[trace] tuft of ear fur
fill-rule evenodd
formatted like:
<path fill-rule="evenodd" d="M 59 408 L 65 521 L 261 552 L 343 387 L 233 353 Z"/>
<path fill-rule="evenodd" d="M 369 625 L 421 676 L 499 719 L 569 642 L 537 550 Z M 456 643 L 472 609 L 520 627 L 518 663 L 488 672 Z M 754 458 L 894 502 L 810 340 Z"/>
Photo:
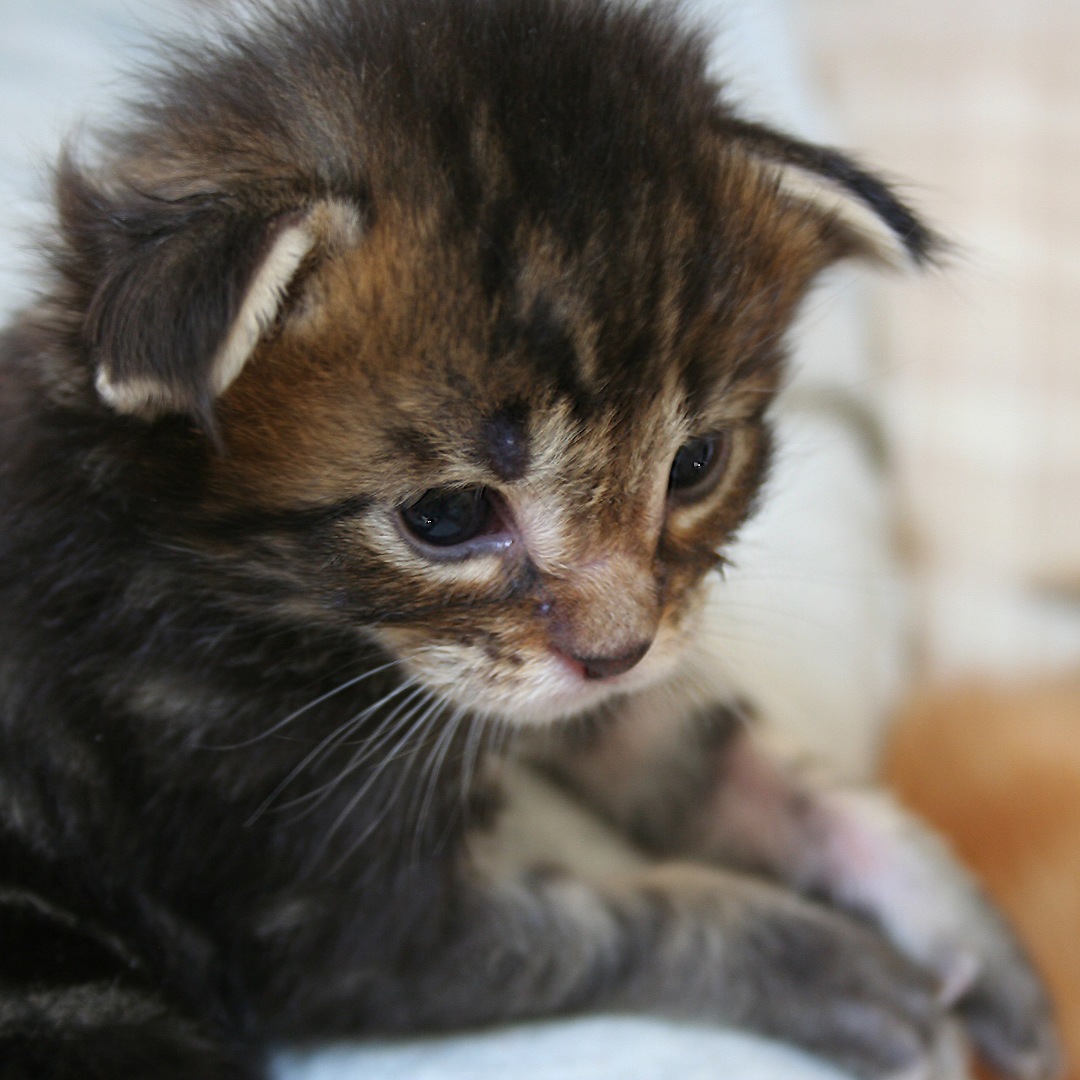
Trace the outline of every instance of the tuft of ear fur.
<path fill-rule="evenodd" d="M 145 416 L 203 405 L 223 393 L 239 374 L 265 331 L 275 320 L 291 281 L 316 240 L 304 222 L 286 219 L 269 224 L 222 221 L 220 232 L 202 237 L 175 237 L 159 246 L 148 259 L 135 260 L 123 275 L 109 279 L 96 295 L 85 325 L 97 364 L 95 384 L 102 398 L 120 412 Z M 240 235 L 228 235 L 231 224 Z"/>
<path fill-rule="evenodd" d="M 777 182 L 782 193 L 821 216 L 836 243 L 838 254 L 865 257 L 887 265 L 926 267 L 945 251 L 946 243 L 915 214 L 882 179 L 859 166 L 851 157 L 835 149 L 807 143 L 760 124 L 725 115 L 715 126 L 720 135 L 739 144 L 747 153 L 776 168 Z"/>
<path fill-rule="evenodd" d="M 77 304 L 82 314 L 81 343 L 94 368 L 96 388 L 102 399 L 119 412 L 149 418 L 170 412 L 187 412 L 209 421 L 214 400 L 236 379 L 266 332 L 278 319 L 291 284 L 320 243 L 354 236 L 360 228 L 354 207 L 325 199 L 305 208 L 275 211 L 249 206 L 235 196 L 211 191 L 169 199 L 120 184 L 111 189 L 94 183 L 67 160 L 57 176 L 65 248 L 64 271 L 79 293 Z"/>

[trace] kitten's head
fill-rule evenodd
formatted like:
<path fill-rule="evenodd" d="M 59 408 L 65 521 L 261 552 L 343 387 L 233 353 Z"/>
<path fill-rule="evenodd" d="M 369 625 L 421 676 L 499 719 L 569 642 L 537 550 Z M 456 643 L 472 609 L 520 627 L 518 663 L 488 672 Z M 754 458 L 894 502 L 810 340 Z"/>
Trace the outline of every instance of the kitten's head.
<path fill-rule="evenodd" d="M 672 674 L 699 616 L 703 581 L 754 504 L 769 456 L 766 411 L 781 374 L 785 330 L 814 276 L 839 258 L 901 251 L 921 261 L 933 239 L 883 185 L 842 157 L 734 118 L 706 77 L 703 45 L 663 14 L 590 0 L 413 0 L 395 5 L 329 0 L 266 19 L 167 74 L 101 176 L 67 165 L 61 173 L 65 286 L 99 394 L 111 409 L 153 427 L 167 414 L 188 413 L 217 441 L 199 488 L 203 549 L 274 583 L 275 604 L 371 636 L 449 701 L 517 721 L 568 715 Z"/>

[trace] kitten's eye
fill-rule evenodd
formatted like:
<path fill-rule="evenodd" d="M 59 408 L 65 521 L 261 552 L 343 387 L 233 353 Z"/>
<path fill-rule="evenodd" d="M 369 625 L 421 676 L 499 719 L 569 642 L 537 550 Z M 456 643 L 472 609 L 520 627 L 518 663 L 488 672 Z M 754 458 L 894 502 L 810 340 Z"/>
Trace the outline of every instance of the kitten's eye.
<path fill-rule="evenodd" d="M 402 508 L 400 512 L 401 519 L 411 535 L 427 544 L 437 547 L 451 547 L 463 544 L 490 530 L 495 517 L 492 502 L 485 488 L 447 489 L 430 489 L 412 503 Z"/>
<path fill-rule="evenodd" d="M 676 453 L 669 475 L 668 489 L 679 501 L 689 501 L 703 496 L 712 490 L 726 463 L 728 448 L 728 437 L 723 433 L 689 439 Z"/>

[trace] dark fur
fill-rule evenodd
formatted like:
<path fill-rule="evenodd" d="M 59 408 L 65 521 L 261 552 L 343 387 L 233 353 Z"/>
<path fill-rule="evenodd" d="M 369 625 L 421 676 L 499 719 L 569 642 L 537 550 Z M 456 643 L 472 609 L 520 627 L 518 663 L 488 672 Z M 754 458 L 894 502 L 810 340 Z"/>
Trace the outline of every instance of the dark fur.
<path fill-rule="evenodd" d="M 58 235 L 46 297 L 4 334 L 0 352 L 0 1070 L 8 1078 L 256 1078 L 271 1042 L 466 1025 L 596 1007 L 651 1009 L 728 1019 L 805 1043 L 870 1076 L 913 1059 L 938 1017 L 928 978 L 868 930 L 779 889 L 707 869 L 678 868 L 580 897 L 564 878 L 486 882 L 463 855 L 464 832 L 489 814 L 476 722 L 450 728 L 451 705 L 437 706 L 403 744 L 384 733 L 408 710 L 406 693 L 355 719 L 402 682 L 384 633 L 405 632 L 425 642 L 472 643 L 509 672 L 535 641 L 581 654 L 652 633 L 661 617 L 679 625 L 719 547 L 751 510 L 768 460 L 764 411 L 780 376 L 780 334 L 816 271 L 865 245 L 841 222 L 782 196 L 768 161 L 822 172 L 877 212 L 920 260 L 933 239 L 881 183 L 838 156 L 733 119 L 704 75 L 704 46 L 667 16 L 585 0 L 327 0 L 260 16 L 259 29 L 174 53 L 97 167 L 63 161 L 57 174 Z M 492 487 L 525 479 L 540 452 L 538 419 L 564 404 L 586 443 L 605 424 L 626 460 L 582 461 L 568 480 L 582 537 L 634 538 L 639 516 L 633 448 L 645 438 L 659 380 L 673 369 L 690 415 L 728 410 L 733 451 L 721 490 L 694 529 L 665 533 L 647 583 L 611 598 L 515 562 L 493 590 L 447 586 L 392 565 L 361 531 L 371 516 L 471 468 Z M 350 205 L 369 239 L 360 264 L 325 244 L 304 261 L 279 317 L 236 384 L 215 402 L 210 366 L 275 235 L 322 199 Z M 119 415 L 94 392 L 97 372 L 161 385 L 169 405 L 148 416 Z M 821 1000 L 862 1009 L 862 1028 L 830 1027 L 815 1010 Z M 620 930 L 612 947 L 591 932 L 597 919 Z M 539 293 L 522 282 L 536 265 L 548 267 Z"/>

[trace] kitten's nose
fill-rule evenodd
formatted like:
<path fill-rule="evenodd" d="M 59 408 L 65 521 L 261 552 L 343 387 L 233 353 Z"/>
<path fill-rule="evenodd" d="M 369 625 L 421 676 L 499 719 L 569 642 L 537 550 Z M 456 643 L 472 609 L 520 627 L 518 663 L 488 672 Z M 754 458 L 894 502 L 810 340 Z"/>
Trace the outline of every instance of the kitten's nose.
<path fill-rule="evenodd" d="M 650 640 L 638 644 L 618 655 L 606 656 L 582 656 L 568 653 L 569 658 L 581 666 L 585 678 L 595 680 L 615 677 L 633 668 L 646 655 L 652 643 Z"/>

